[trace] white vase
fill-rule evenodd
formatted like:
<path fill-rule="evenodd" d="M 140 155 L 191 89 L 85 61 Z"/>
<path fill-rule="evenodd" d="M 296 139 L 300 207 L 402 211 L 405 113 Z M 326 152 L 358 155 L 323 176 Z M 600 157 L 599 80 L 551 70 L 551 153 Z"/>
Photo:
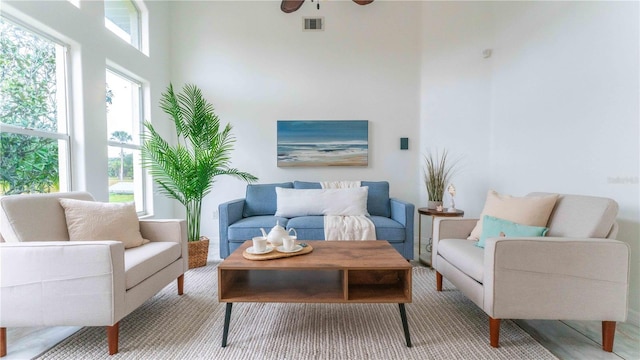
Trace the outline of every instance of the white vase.
<path fill-rule="evenodd" d="M 427 208 L 435 210 L 436 209 L 438 205 L 442 205 L 443 202 L 441 201 L 433 201 L 429 200 L 428 203 Z"/>

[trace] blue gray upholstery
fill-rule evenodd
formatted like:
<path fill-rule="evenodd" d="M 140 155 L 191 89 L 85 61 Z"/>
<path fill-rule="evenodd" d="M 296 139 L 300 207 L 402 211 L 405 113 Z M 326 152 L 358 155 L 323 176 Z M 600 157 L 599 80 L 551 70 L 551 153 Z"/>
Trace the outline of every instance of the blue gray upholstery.
<path fill-rule="evenodd" d="M 310 182 L 296 181 L 280 183 L 248 185 L 245 198 L 227 202 L 219 205 L 220 257 L 225 258 L 245 241 L 261 234 L 260 227 L 269 231 L 277 222 L 286 229 L 295 228 L 297 232 L 299 240 L 324 240 L 324 216 L 305 216 L 290 218 L 278 217 L 274 216 L 277 206 L 275 187 L 303 189 L 321 189 L 320 182 Z M 389 241 L 393 247 L 407 259 L 413 259 L 413 251 L 414 205 L 400 200 L 389 197 L 389 183 L 385 181 L 362 181 L 360 185 L 368 187 L 367 209 L 376 228 L 376 235 L 377 239 Z"/>
<path fill-rule="evenodd" d="M 275 214 L 277 205 L 275 187 L 292 188 L 293 184 L 289 181 L 288 183 L 270 184 L 251 184 L 247 185 L 245 201 L 243 209 L 243 217 L 248 217 L 260 215 L 271 215 Z"/>

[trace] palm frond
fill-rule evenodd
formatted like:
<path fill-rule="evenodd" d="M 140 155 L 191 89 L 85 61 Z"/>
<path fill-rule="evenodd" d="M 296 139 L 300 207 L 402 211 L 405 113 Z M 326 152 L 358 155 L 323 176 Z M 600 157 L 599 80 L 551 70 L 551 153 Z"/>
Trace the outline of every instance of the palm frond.
<path fill-rule="evenodd" d="M 206 100 L 197 86 L 189 84 L 184 86 L 181 93 L 176 94 L 171 83 L 166 92 L 161 95 L 160 108 L 170 116 L 175 126 L 178 142 L 174 147 L 158 133 L 150 122 L 146 121 L 144 124 L 146 131 L 143 135 L 142 154 L 142 164 L 149 172 L 159 187 L 159 192 L 178 201 L 187 208 L 187 224 L 189 241 L 198 240 L 200 231 L 201 203 L 204 196 L 211 192 L 217 176 L 228 175 L 249 182 L 254 182 L 258 180 L 254 175 L 230 167 L 231 153 L 235 139 L 231 134 L 232 127 L 229 123 L 221 129 L 220 120 L 214 111 L 214 107 Z"/>

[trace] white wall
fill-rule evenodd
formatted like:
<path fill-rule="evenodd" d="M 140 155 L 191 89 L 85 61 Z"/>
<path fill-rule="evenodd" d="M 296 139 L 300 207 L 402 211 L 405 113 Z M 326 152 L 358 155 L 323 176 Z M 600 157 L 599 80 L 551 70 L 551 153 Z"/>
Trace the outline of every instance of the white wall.
<path fill-rule="evenodd" d="M 474 144 L 464 155 L 473 164 L 459 181 L 464 186 L 458 186 L 461 200 L 467 191 L 483 194 L 490 188 L 513 195 L 523 195 L 531 191 L 561 192 L 610 197 L 620 203 L 618 239 L 629 243 L 632 250 L 629 321 L 638 324 L 640 311 L 640 251 L 639 134 L 640 105 L 639 80 L 639 4 L 635 2 L 551 2 L 435 3 L 424 3 L 422 20 L 423 46 L 423 105 L 421 135 L 422 141 L 443 143 L 453 150 L 464 149 L 465 144 Z M 484 201 L 476 196 L 459 205 L 467 211 L 467 216 L 478 216 Z M 493 56 L 488 59 L 478 57 L 485 48 L 493 48 Z"/>
<path fill-rule="evenodd" d="M 289 14 L 282 13 L 279 1 L 217 2 L 172 2 L 172 80 L 174 84 L 195 83 L 213 104 L 223 123 L 231 122 L 237 140 L 232 158 L 233 166 L 258 176 L 261 183 L 300 180 L 386 180 L 390 182 L 392 196 L 419 204 L 419 115 L 420 51 L 419 36 L 420 4 L 413 2 L 402 3 L 376 2 L 362 7 L 350 1 L 329 1 L 321 3 L 321 10 L 316 10 L 314 4 L 306 2 L 299 11 Z M 369 120 L 369 167 L 309 168 L 277 168 L 276 163 L 276 120 L 324 120 Z M 219 203 L 244 196 L 246 186 L 240 179 L 220 178 L 211 195 L 206 198 L 203 207 L 202 233 L 218 239 L 218 226 L 212 215 Z M 326 29 L 318 33 L 302 31 L 302 16 L 324 16 Z M 401 137 L 409 137 L 409 151 L 399 150 Z"/>
<path fill-rule="evenodd" d="M 487 189 L 490 185 L 489 166 L 489 153 L 492 133 L 489 125 L 491 121 L 491 81 L 492 61 L 482 56 L 483 50 L 491 46 L 492 32 L 489 7 L 483 2 L 425 2 L 422 9 L 421 106 L 420 139 L 423 152 L 441 153 L 446 149 L 456 166 L 452 181 L 456 188 L 456 207 L 465 211 L 467 216 L 479 214 L 484 203 Z M 427 197 L 425 186 L 420 186 L 420 201 L 415 203 L 425 205 Z M 423 228 L 423 234 L 431 232 L 430 226 Z M 449 197 L 445 195 L 445 206 L 449 205 Z M 419 166 L 424 166 L 422 161 Z"/>
<path fill-rule="evenodd" d="M 107 131 L 105 105 L 105 71 L 107 64 L 128 74 L 148 85 L 144 100 L 152 121 L 164 116 L 155 104 L 169 82 L 169 55 L 168 4 L 163 2 L 147 2 L 145 6 L 149 12 L 149 56 L 143 54 L 106 29 L 104 23 L 104 4 L 100 1 L 81 1 L 79 9 L 67 1 L 3 1 L 2 12 L 11 16 L 32 27 L 53 35 L 70 46 L 71 97 L 72 139 L 73 154 L 72 158 L 73 190 L 86 190 L 102 201 L 108 201 L 107 148 Z M 153 196 L 153 213 L 159 217 L 172 217 L 174 213 L 172 203 L 163 196 Z M 169 134 L 167 126 L 160 125 L 159 131 Z"/>

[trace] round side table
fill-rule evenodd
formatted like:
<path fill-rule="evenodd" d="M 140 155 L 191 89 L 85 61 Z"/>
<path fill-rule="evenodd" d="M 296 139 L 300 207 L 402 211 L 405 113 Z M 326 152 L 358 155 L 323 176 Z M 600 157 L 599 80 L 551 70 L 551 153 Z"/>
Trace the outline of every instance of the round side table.
<path fill-rule="evenodd" d="M 438 211 L 435 209 L 431 209 L 424 207 L 421 208 L 418 208 L 419 218 L 419 246 L 418 253 L 420 262 L 426 265 L 431 266 L 431 248 L 433 236 L 433 228 L 434 222 L 436 217 L 464 217 L 464 211 L 459 209 L 454 209 L 450 211 L 446 208 L 442 211 Z M 423 257 L 421 254 L 422 247 L 421 245 L 422 235 L 421 237 L 422 228 L 421 221 L 423 215 L 431 216 L 432 220 L 432 233 L 426 248 L 427 251 Z"/>

